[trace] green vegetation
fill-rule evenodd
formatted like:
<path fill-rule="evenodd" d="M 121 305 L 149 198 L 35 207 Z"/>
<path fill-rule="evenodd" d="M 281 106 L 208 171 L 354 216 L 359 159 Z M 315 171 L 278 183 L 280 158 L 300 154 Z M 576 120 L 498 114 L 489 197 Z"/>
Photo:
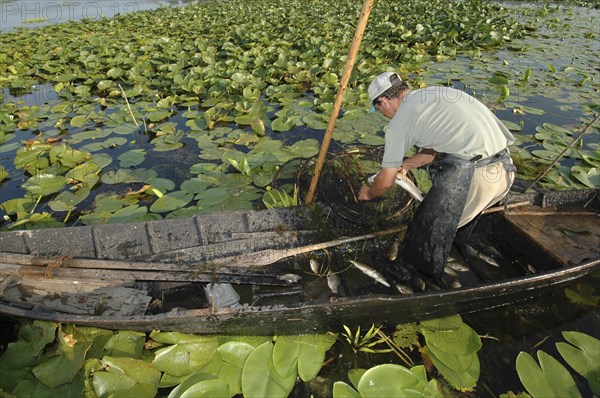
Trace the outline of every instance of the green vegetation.
<path fill-rule="evenodd" d="M 73 22 L 30 30 L 20 29 L 0 35 L 0 83 L 9 90 L 2 93 L 0 152 L 13 158 L 14 169 L 0 169 L 3 184 L 11 185 L 11 197 L 17 201 L 0 203 L 11 228 L 36 228 L 69 222 L 87 224 L 181 217 L 196 213 L 262 206 L 268 185 L 281 190 L 275 180 L 278 168 L 294 159 L 308 159 L 318 152 L 318 140 L 283 136 L 287 132 L 325 129 L 361 4 L 343 1 L 332 8 L 328 2 L 262 2 L 204 3 L 178 8 L 166 8 L 93 21 Z M 372 77 L 385 69 L 396 68 L 405 76 L 415 75 L 414 86 L 425 83 L 420 79 L 425 63 L 500 47 L 524 36 L 531 30 L 500 6 L 477 1 L 455 2 L 383 2 L 375 6 L 333 139 L 340 145 L 382 145 L 383 118 L 366 113 L 368 102 L 365 88 Z M 34 106 L 16 102 L 10 97 L 30 93 L 40 95 Z M 109 196 L 114 205 L 109 208 L 97 205 Z M 29 183 L 20 187 L 10 183 L 27 178 Z M 159 166 L 168 158 L 169 169 Z M 406 15 L 420 15 L 419 21 Z"/>

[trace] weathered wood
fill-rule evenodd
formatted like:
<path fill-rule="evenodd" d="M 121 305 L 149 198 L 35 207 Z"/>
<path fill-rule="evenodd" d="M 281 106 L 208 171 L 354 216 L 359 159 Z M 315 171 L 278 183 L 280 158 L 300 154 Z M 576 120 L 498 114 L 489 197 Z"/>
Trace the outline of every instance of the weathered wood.
<path fill-rule="evenodd" d="M 0 278 L 1 279 L 0 284 L 0 297 L 2 297 L 5 291 L 10 288 L 19 284 L 22 282 L 22 278 L 20 276 L 12 275 L 1 275 Z"/>
<path fill-rule="evenodd" d="M 600 219 L 594 211 L 579 211 L 575 212 L 567 210 L 563 212 L 531 209 L 527 211 L 505 214 L 506 219 L 529 239 L 544 251 L 552 256 L 564 266 L 571 266 L 580 264 L 586 261 L 600 258 Z"/>
<path fill-rule="evenodd" d="M 129 281 L 143 281 L 222 282 L 242 284 L 289 285 L 298 282 L 299 278 L 286 275 L 248 272 L 240 272 L 240 269 L 235 269 L 234 273 L 216 272 L 182 271 L 169 271 L 161 270 L 157 271 L 133 269 L 128 270 L 93 268 L 81 268 L 26 265 L 0 263 L 0 272 L 12 275 L 18 275 L 24 278 L 46 278 L 51 279 L 52 277 L 77 279 L 81 278 Z M 85 260 L 84 262 L 99 260 Z"/>
<path fill-rule="evenodd" d="M 272 249 L 212 260 L 210 264 L 217 265 L 221 265 L 219 264 L 234 266 L 232 265 L 249 266 L 263 266 L 272 264 L 283 259 L 310 252 L 347 244 L 378 238 L 400 232 L 402 228 L 391 229 L 353 237 L 340 238 L 335 240 L 298 247 L 286 249 Z"/>
<path fill-rule="evenodd" d="M 113 283 L 101 281 L 52 279 L 36 278 L 38 279 L 28 279 L 21 285 L 6 290 L 2 299 L 20 307 L 36 307 L 42 309 L 62 312 L 67 314 L 112 316 L 143 315 L 147 308 L 151 298 L 146 291 L 125 286 L 120 286 Z"/>

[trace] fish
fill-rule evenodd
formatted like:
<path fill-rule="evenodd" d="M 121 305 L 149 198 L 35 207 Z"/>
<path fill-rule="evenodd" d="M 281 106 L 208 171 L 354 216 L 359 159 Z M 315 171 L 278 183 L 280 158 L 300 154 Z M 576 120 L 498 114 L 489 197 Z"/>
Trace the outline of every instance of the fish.
<path fill-rule="evenodd" d="M 279 276 L 278 280 L 279 279 L 286 282 L 290 284 L 293 284 L 298 282 L 302 279 L 301 278 L 299 275 L 291 274 L 284 274 L 286 275 Z"/>
<path fill-rule="evenodd" d="M 426 287 L 426 284 L 424 280 L 419 276 L 415 274 L 411 276 L 411 281 L 420 291 L 424 291 Z"/>
<path fill-rule="evenodd" d="M 414 290 L 408 286 L 401 284 L 396 284 L 395 286 L 397 291 L 401 294 L 405 295 L 409 295 L 414 293 Z"/>
<path fill-rule="evenodd" d="M 462 284 L 457 279 L 453 279 L 450 283 L 450 287 L 455 289 L 458 288 L 462 287 Z"/>
<path fill-rule="evenodd" d="M 399 248 L 399 240 L 395 240 L 388 250 L 387 256 L 390 261 L 394 261 L 397 259 Z"/>
<path fill-rule="evenodd" d="M 311 270 L 316 274 L 319 274 L 320 272 L 320 266 L 319 262 L 315 258 L 311 258 L 309 262 Z"/>
<path fill-rule="evenodd" d="M 465 245 L 465 248 L 469 256 L 476 257 L 489 264 L 496 267 L 500 267 L 500 265 L 496 260 L 489 256 L 485 254 L 478 251 L 472 247 L 468 245 Z"/>
<path fill-rule="evenodd" d="M 330 272 L 327 276 L 327 284 L 333 294 L 339 294 L 339 288 L 341 283 L 341 279 L 338 274 L 332 273 Z"/>
<path fill-rule="evenodd" d="M 466 266 L 457 261 L 448 261 L 446 264 L 447 268 L 449 268 L 456 272 L 468 272 L 469 270 L 470 269 Z"/>
<path fill-rule="evenodd" d="M 400 174 L 398 174 L 396 178 L 395 183 L 410 194 L 416 201 L 423 202 L 423 193 L 411 180 Z M 368 178 L 368 183 L 371 184 L 373 183 L 377 175 L 377 173 Z"/>
<path fill-rule="evenodd" d="M 367 265 L 354 260 L 350 260 L 348 261 L 366 275 L 372 278 L 379 283 L 387 287 L 391 287 L 382 274 L 371 267 Z"/>
<path fill-rule="evenodd" d="M 395 183 L 410 194 L 416 201 L 423 202 L 423 194 L 421 190 L 410 180 L 404 176 L 398 174 L 396 178 Z"/>

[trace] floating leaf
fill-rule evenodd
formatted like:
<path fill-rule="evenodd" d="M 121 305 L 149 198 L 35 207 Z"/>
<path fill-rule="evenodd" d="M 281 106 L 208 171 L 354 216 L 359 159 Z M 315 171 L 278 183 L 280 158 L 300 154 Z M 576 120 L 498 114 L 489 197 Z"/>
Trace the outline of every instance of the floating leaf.
<path fill-rule="evenodd" d="M 537 354 L 540 363 L 539 365 L 531 355 L 525 352 L 520 352 L 516 360 L 516 369 L 520 379 L 527 392 L 535 398 L 552 397 L 570 397 L 577 398 L 581 396 L 572 377 L 566 368 L 550 355 L 540 350 Z"/>
<path fill-rule="evenodd" d="M 33 176 L 24 183 L 23 183 L 22 187 L 33 194 L 39 196 L 44 196 L 49 195 L 55 193 L 59 191 L 65 186 L 67 182 L 65 177 L 47 173 L 45 174 L 40 174 Z"/>
<path fill-rule="evenodd" d="M 138 165 L 142 163 L 145 159 L 146 150 L 141 149 L 133 149 L 122 154 L 117 157 L 120 162 L 120 167 L 124 169 L 133 167 Z"/>
<path fill-rule="evenodd" d="M 241 385 L 242 381 L 242 372 L 244 364 L 248 356 L 255 348 L 246 342 L 231 341 L 225 343 L 218 347 L 217 351 L 221 354 L 222 362 L 221 367 L 218 373 L 218 379 L 226 380 L 229 386 L 229 392 L 230 396 L 243 393 Z"/>
<path fill-rule="evenodd" d="M 570 344 L 560 342 L 556 343 L 556 347 L 563 358 L 576 372 L 587 379 L 591 390 L 594 395 L 600 395 L 600 366 L 598 359 L 600 356 L 600 340 L 584 333 L 572 331 L 563 331 L 563 336 Z"/>
<path fill-rule="evenodd" d="M 243 395 L 247 397 L 269 397 L 274 398 L 281 397 L 283 398 L 288 396 L 294 385 L 297 377 L 296 373 L 282 376 L 275 370 L 273 363 L 273 344 L 270 342 L 266 342 L 253 350 L 246 359 L 242 373 L 242 387 Z"/>
<path fill-rule="evenodd" d="M 195 338 L 188 337 L 170 346 L 156 350 L 153 365 L 156 370 L 167 372 L 173 375 L 182 376 L 191 374 L 208 364 L 217 350 L 218 344 L 217 340 L 213 338 L 207 338 L 200 336 L 195 336 Z M 167 340 L 170 341 L 178 341 L 176 340 Z"/>
<path fill-rule="evenodd" d="M 158 390 L 158 386 L 160 378 L 160 372 L 153 368 L 151 363 L 138 359 L 122 357 L 115 357 L 105 356 L 100 360 L 102 369 L 93 373 L 93 385 L 94 391 L 99 398 L 104 398 L 120 396 L 122 397 L 151 398 L 155 397 Z"/>
<path fill-rule="evenodd" d="M 150 210 L 157 213 L 172 211 L 183 207 L 187 205 L 193 198 L 193 194 L 181 191 L 175 191 L 167 194 L 159 198 L 151 205 Z"/>
<path fill-rule="evenodd" d="M 362 397 L 405 397 L 412 390 L 420 384 L 420 380 L 409 370 L 402 366 L 394 364 L 383 364 L 369 369 L 361 376 L 357 389 Z"/>

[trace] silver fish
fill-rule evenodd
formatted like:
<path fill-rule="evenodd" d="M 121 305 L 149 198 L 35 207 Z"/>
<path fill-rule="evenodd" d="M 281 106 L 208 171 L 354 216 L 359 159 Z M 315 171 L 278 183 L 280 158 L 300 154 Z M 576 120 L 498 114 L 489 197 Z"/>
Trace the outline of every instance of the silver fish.
<path fill-rule="evenodd" d="M 299 275 L 293 274 L 284 274 L 286 275 L 279 276 L 279 279 L 288 283 L 292 284 L 296 283 L 301 280 L 301 277 Z"/>
<path fill-rule="evenodd" d="M 459 262 L 455 261 L 449 261 L 446 263 L 446 267 L 451 269 L 456 272 L 465 272 L 469 271 L 469 268 Z"/>
<path fill-rule="evenodd" d="M 476 257 L 489 264 L 496 267 L 500 267 L 500 265 L 496 260 L 489 256 L 485 254 L 478 251 L 472 247 L 468 245 L 465 245 L 465 248 L 469 256 Z"/>
<path fill-rule="evenodd" d="M 458 277 L 458 273 L 452 268 L 448 266 L 446 266 L 443 271 L 444 273 L 445 274 L 455 278 Z"/>
<path fill-rule="evenodd" d="M 369 266 L 354 260 L 350 260 L 348 261 L 366 275 L 372 278 L 379 283 L 387 287 L 390 287 L 390 284 L 386 280 L 383 275 L 371 267 Z"/>
<path fill-rule="evenodd" d="M 309 262 L 311 270 L 316 274 L 319 274 L 320 272 L 320 266 L 319 262 L 315 258 L 311 258 Z"/>
<path fill-rule="evenodd" d="M 339 289 L 341 282 L 339 275 L 333 273 L 329 273 L 327 276 L 327 284 L 333 294 L 337 294 L 339 293 Z"/>
<path fill-rule="evenodd" d="M 450 287 L 455 289 L 458 288 L 462 287 L 462 285 L 458 280 L 454 279 L 450 282 Z"/>
<path fill-rule="evenodd" d="M 426 284 L 424 280 L 419 276 L 415 274 L 411 277 L 412 284 L 413 283 L 419 290 L 424 291 L 426 287 Z"/>
<path fill-rule="evenodd" d="M 401 284 L 396 284 L 395 286 L 397 290 L 400 294 L 406 295 L 410 295 L 414 293 L 413 289 L 408 286 Z"/>
<path fill-rule="evenodd" d="M 423 200 L 423 194 L 421 190 L 410 180 L 398 173 L 395 183 L 406 191 L 417 201 L 422 202 Z"/>
<path fill-rule="evenodd" d="M 399 173 L 396 178 L 395 183 L 403 189 L 407 191 L 414 199 L 420 202 L 423 200 L 423 194 L 421 190 L 410 180 L 404 176 Z M 377 174 L 368 178 L 368 183 L 371 184 L 373 183 L 377 175 Z"/>
<path fill-rule="evenodd" d="M 388 250 L 387 256 L 390 261 L 395 261 L 397 258 L 399 247 L 399 240 L 395 240 Z"/>

